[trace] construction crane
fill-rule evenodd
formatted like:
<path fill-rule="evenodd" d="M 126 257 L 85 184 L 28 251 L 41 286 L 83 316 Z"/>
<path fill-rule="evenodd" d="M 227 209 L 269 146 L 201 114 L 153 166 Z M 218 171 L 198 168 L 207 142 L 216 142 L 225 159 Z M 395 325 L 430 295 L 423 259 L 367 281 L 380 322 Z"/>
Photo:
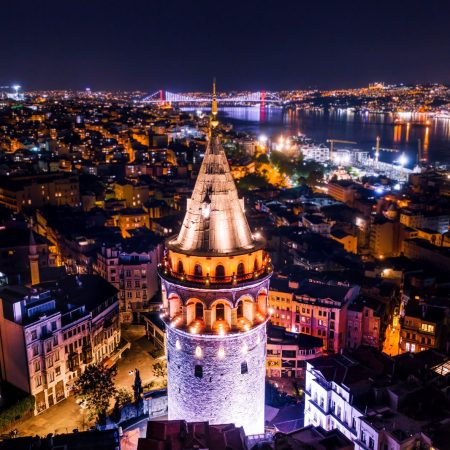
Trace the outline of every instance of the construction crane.
<path fill-rule="evenodd" d="M 330 143 L 330 151 L 329 158 L 331 161 L 333 157 L 334 147 L 334 143 L 356 144 L 357 144 L 357 142 L 345 140 L 331 139 L 327 139 L 326 143 Z"/>
<path fill-rule="evenodd" d="M 398 149 L 380 148 L 380 138 L 378 135 L 376 138 L 376 146 L 371 149 L 375 151 L 375 166 L 378 166 L 379 160 L 379 155 L 380 151 L 387 152 L 389 152 L 396 153 L 400 151 Z"/>

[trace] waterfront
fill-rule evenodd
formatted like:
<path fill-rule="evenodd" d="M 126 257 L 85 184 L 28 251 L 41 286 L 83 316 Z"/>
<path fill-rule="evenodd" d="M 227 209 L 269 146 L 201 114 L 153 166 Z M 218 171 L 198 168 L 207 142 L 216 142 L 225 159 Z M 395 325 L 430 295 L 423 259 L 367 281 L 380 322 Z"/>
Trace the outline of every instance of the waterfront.
<path fill-rule="evenodd" d="M 408 166 L 412 167 L 417 158 L 418 138 L 422 141 L 423 155 L 427 155 L 430 162 L 450 163 L 450 119 L 431 119 L 429 126 L 406 124 L 408 120 L 417 121 L 426 119 L 422 116 L 405 117 L 405 122 L 401 125 L 394 123 L 394 115 L 389 114 L 356 113 L 345 110 L 305 110 L 295 111 L 290 109 L 249 107 L 230 107 L 223 108 L 218 112 L 222 120 L 232 124 L 235 130 L 248 132 L 258 135 L 263 134 L 274 139 L 281 134 L 288 135 L 304 134 L 318 143 L 325 143 L 329 138 L 354 141 L 358 143 L 353 146 L 346 145 L 347 148 L 371 150 L 375 143 L 376 137 L 380 135 L 382 148 L 388 148 L 397 149 L 407 155 L 409 162 Z M 395 153 L 382 153 L 380 159 L 388 162 L 397 157 Z"/>

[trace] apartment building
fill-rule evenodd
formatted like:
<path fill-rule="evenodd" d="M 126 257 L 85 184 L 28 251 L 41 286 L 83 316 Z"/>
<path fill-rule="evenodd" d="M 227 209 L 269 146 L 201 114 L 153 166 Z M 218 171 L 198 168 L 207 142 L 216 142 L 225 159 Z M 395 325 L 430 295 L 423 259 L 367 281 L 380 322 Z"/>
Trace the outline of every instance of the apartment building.
<path fill-rule="evenodd" d="M 355 195 L 357 189 L 357 185 L 353 182 L 349 180 L 335 180 L 328 182 L 328 194 L 332 197 L 341 202 L 351 205 L 354 201 Z"/>
<path fill-rule="evenodd" d="M 145 228 L 149 229 L 150 227 L 149 215 L 141 208 L 126 208 L 121 210 L 116 214 L 114 216 L 114 225 L 119 227 L 124 238 L 130 237 L 133 232 L 141 228 Z"/>
<path fill-rule="evenodd" d="M 85 275 L 74 277 L 67 277 L 57 283 L 43 283 L 30 289 L 22 286 L 7 286 L 0 291 L 0 345 L 1 373 L 3 379 L 34 396 L 36 400 L 35 413 L 38 414 L 67 397 L 74 382 L 83 372 L 87 364 L 107 361 L 118 349 L 120 342 L 120 331 L 118 315 L 118 302 L 115 288 L 98 276 Z"/>
<path fill-rule="evenodd" d="M 366 349 L 361 349 L 356 352 L 349 354 L 325 356 L 306 362 L 305 402 L 305 426 L 320 426 L 326 430 L 337 429 L 353 442 L 356 450 L 411 450 L 417 448 L 430 448 L 420 446 L 430 440 L 425 435 L 428 426 L 447 417 L 448 400 L 442 397 L 441 389 L 449 385 L 449 361 L 447 356 L 431 351 L 414 354 L 405 354 L 390 358 L 384 354 Z"/>
<path fill-rule="evenodd" d="M 450 221 L 450 217 L 448 213 L 429 213 L 419 210 L 403 209 L 400 213 L 399 219 L 401 223 L 408 227 L 418 229 L 428 229 L 436 231 L 439 233 L 446 233 L 449 229 Z"/>
<path fill-rule="evenodd" d="M 120 200 L 124 200 L 127 208 L 141 208 L 145 202 L 149 199 L 149 189 L 148 185 L 142 184 L 135 184 L 124 182 L 115 182 L 114 185 L 114 192 L 115 198 Z"/>
<path fill-rule="evenodd" d="M 382 258 L 397 255 L 399 250 L 399 222 L 392 221 L 380 216 L 374 219 L 371 225 L 369 243 L 370 249 L 373 255 L 378 258 Z"/>
<path fill-rule="evenodd" d="M 449 313 L 449 307 L 431 305 L 424 302 L 410 300 L 406 306 L 404 312 L 400 335 L 400 347 L 402 352 L 417 352 L 435 348 L 435 349 L 442 348 L 444 351 L 447 343 L 445 332 L 448 321 Z"/>
<path fill-rule="evenodd" d="M 347 321 L 346 344 L 346 348 L 354 350 L 363 345 L 374 347 L 380 349 L 384 336 L 385 327 L 382 321 L 384 316 L 385 306 L 383 303 L 364 297 L 360 297 L 350 304 L 347 310 Z"/>
<path fill-rule="evenodd" d="M 163 249 L 162 239 L 150 232 L 135 237 L 124 239 L 117 243 L 108 245 L 104 244 L 98 253 L 95 269 L 98 274 L 118 289 L 120 306 L 120 318 L 122 323 L 139 323 L 141 313 L 150 311 L 154 308 L 150 302 L 159 289 L 157 277 L 157 266 L 162 259 Z"/>
<path fill-rule="evenodd" d="M 285 278 L 275 277 L 271 281 L 269 293 L 269 306 L 271 310 L 271 322 L 275 325 L 281 326 L 292 332 L 303 333 L 320 338 L 324 340 L 324 350 L 331 352 L 338 352 L 345 347 L 347 313 L 348 305 L 359 296 L 360 286 L 352 286 L 340 283 L 331 284 L 315 280 L 302 280 L 301 282 Z"/>
<path fill-rule="evenodd" d="M 269 325 L 267 330 L 266 363 L 267 370 L 266 371 L 268 377 L 287 377 L 300 378 L 305 376 L 306 361 L 322 356 L 323 344 L 323 340 L 316 337 L 301 333 L 294 333 L 288 332 L 285 328 L 272 325 Z"/>
<path fill-rule="evenodd" d="M 79 181 L 77 175 L 64 173 L 52 173 L 50 174 L 42 174 L 22 176 L 4 177 L 0 182 L 0 204 L 15 211 L 21 211 L 27 208 L 31 208 L 35 209 L 48 205 L 60 206 L 65 205 L 76 207 L 80 205 Z"/>

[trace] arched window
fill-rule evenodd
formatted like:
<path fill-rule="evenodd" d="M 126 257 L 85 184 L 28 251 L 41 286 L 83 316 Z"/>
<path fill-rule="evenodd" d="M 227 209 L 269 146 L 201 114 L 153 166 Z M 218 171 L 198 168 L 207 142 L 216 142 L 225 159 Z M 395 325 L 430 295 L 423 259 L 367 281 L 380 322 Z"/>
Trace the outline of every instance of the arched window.
<path fill-rule="evenodd" d="M 257 271 L 259 268 L 258 261 L 255 257 L 254 264 L 254 271 Z"/>
<path fill-rule="evenodd" d="M 194 275 L 197 277 L 202 277 L 202 266 L 200 264 L 196 264 L 194 268 Z"/>
<path fill-rule="evenodd" d="M 225 309 L 224 304 L 218 304 L 216 307 L 216 320 L 225 320 Z"/>
<path fill-rule="evenodd" d="M 239 276 L 243 276 L 245 272 L 244 264 L 242 262 L 238 264 L 237 269 L 237 275 Z"/>
<path fill-rule="evenodd" d="M 220 264 L 216 266 L 215 275 L 216 278 L 223 278 L 225 275 L 225 269 L 223 265 Z"/>
<path fill-rule="evenodd" d="M 237 318 L 242 318 L 244 315 L 244 306 L 242 301 L 241 300 L 238 304 L 237 309 Z"/>
<path fill-rule="evenodd" d="M 203 320 L 203 304 L 201 303 L 196 303 L 195 306 L 195 319 L 198 320 Z"/>
<path fill-rule="evenodd" d="M 184 269 L 183 264 L 181 260 L 179 260 L 178 263 L 177 268 L 177 272 L 180 273 L 184 273 Z"/>

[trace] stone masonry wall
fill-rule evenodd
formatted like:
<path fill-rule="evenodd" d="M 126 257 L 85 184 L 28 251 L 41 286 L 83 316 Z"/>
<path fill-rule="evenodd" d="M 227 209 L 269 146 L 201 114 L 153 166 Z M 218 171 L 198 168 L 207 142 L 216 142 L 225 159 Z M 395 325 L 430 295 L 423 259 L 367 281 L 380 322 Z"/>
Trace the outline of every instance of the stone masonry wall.
<path fill-rule="evenodd" d="M 266 358 L 266 322 L 246 332 L 222 336 L 214 335 L 195 335 L 167 326 L 168 383 L 169 419 L 183 419 L 189 421 L 208 421 L 213 424 L 233 423 L 237 426 L 243 426 L 247 435 L 263 433 L 264 427 L 265 366 Z M 202 378 L 195 376 L 195 365 L 202 366 Z M 248 373 L 241 373 L 243 363 L 247 363 Z"/>

